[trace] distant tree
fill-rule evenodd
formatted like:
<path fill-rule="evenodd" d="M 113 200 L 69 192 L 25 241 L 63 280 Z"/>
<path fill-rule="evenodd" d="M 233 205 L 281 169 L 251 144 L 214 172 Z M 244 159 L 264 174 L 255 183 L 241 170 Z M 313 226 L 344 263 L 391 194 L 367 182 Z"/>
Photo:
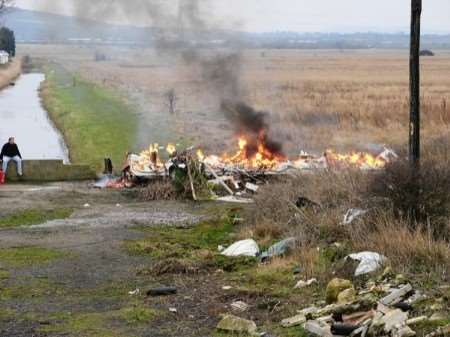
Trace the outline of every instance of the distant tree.
<path fill-rule="evenodd" d="M 15 35 L 13 31 L 5 27 L 1 27 L 3 28 L 0 28 L 0 50 L 4 50 L 10 54 L 10 56 L 14 57 L 16 53 L 16 46 Z"/>

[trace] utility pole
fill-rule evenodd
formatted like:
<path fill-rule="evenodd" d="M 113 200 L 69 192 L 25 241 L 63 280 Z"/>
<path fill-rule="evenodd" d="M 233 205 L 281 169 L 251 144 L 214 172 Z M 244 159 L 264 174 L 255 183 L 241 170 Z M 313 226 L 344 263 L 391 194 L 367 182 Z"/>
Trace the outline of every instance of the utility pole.
<path fill-rule="evenodd" d="M 412 167 L 417 168 L 420 163 L 420 46 L 421 24 L 422 0 L 411 0 L 411 19 L 410 64 L 410 123 L 409 146 L 409 159 Z"/>

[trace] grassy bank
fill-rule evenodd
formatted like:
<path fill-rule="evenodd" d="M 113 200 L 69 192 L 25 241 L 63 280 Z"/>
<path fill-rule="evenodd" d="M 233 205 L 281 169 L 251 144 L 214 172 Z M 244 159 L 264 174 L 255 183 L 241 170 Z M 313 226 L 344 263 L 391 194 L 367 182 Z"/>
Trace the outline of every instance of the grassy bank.
<path fill-rule="evenodd" d="M 134 144 L 135 131 L 137 123 L 131 107 L 115 92 L 84 80 L 70 73 L 60 66 L 52 65 L 45 67 L 47 78 L 42 88 L 41 93 L 44 105 L 50 116 L 64 136 L 70 151 L 70 158 L 73 163 L 88 164 L 98 170 L 102 168 L 102 158 L 111 158 L 118 168 L 123 161 L 125 152 L 131 149 Z"/>
<path fill-rule="evenodd" d="M 16 59 L 6 65 L 0 65 L 0 89 L 2 89 L 10 85 L 10 83 L 16 79 L 21 74 L 22 70 L 22 63 L 20 59 Z"/>

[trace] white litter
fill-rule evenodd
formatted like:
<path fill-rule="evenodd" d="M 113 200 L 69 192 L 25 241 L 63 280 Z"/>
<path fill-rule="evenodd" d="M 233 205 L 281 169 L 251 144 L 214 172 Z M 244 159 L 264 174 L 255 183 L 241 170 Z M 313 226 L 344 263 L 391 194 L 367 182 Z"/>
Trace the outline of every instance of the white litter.
<path fill-rule="evenodd" d="M 353 209 L 349 209 L 345 215 L 342 224 L 347 225 L 351 224 L 354 220 L 368 213 L 368 210 L 365 210 L 357 208 L 351 208 Z"/>
<path fill-rule="evenodd" d="M 138 295 L 140 293 L 140 289 L 136 289 L 134 290 L 129 292 L 128 294 L 132 296 L 134 295 Z"/>
<path fill-rule="evenodd" d="M 386 259 L 384 256 L 374 252 L 362 252 L 355 254 L 351 254 L 345 258 L 347 259 L 349 258 L 353 260 L 360 261 L 359 265 L 357 267 L 354 275 L 357 276 L 363 275 L 374 272 L 380 268 L 385 263 Z"/>
<path fill-rule="evenodd" d="M 249 240 L 244 240 L 236 242 L 222 252 L 222 255 L 229 256 L 247 256 L 256 257 L 259 253 L 260 252 L 258 244 L 252 239 L 247 239 Z"/>
<path fill-rule="evenodd" d="M 226 196 L 215 199 L 218 201 L 233 203 L 237 203 L 248 204 L 254 203 L 254 200 L 246 198 L 239 197 L 233 196 Z"/>
<path fill-rule="evenodd" d="M 239 312 L 244 312 L 248 310 L 248 304 L 242 301 L 236 301 L 231 304 L 231 307 L 234 311 Z"/>
<path fill-rule="evenodd" d="M 304 288 L 308 286 L 310 286 L 318 282 L 316 278 L 313 278 L 307 281 L 303 281 L 303 280 L 298 281 L 294 288 L 295 289 L 299 289 Z"/>
<path fill-rule="evenodd" d="M 87 203 L 86 204 L 85 203 L 83 207 L 85 208 L 88 208 L 92 206 L 88 203 Z"/>

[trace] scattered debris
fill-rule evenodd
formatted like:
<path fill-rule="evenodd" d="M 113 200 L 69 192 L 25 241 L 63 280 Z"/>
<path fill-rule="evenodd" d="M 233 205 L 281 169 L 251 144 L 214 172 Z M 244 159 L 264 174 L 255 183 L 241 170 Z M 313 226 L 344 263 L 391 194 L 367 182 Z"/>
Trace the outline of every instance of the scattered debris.
<path fill-rule="evenodd" d="M 360 262 L 355 271 L 354 276 L 359 276 L 371 273 L 376 271 L 386 262 L 386 258 L 378 253 L 372 252 L 363 252 L 355 254 L 351 254 L 345 258 L 355 260 Z"/>
<path fill-rule="evenodd" d="M 393 290 L 390 294 L 380 300 L 380 302 L 384 305 L 391 305 L 398 301 L 404 296 L 413 290 L 412 285 L 408 284 L 402 287 L 403 288 Z"/>
<path fill-rule="evenodd" d="M 221 331 L 225 331 L 235 333 L 246 333 L 252 335 L 256 335 L 257 328 L 256 324 L 252 321 L 244 319 L 231 315 L 224 315 L 221 321 L 217 324 L 217 329 Z"/>
<path fill-rule="evenodd" d="M 147 296 L 153 296 L 151 297 L 159 296 L 163 296 L 172 295 L 177 293 L 177 288 L 175 287 L 162 287 L 158 288 L 154 288 L 147 291 Z"/>
<path fill-rule="evenodd" d="M 223 251 L 221 254 L 227 256 L 245 256 L 256 257 L 260 252 L 258 244 L 252 239 L 247 239 L 249 240 L 244 240 L 236 242 Z"/>
<path fill-rule="evenodd" d="M 286 239 L 275 244 L 270 247 L 267 251 L 262 253 L 261 256 L 261 260 L 264 261 L 270 258 L 274 257 L 283 256 L 287 254 L 290 250 L 294 249 L 297 243 L 297 241 L 295 238 L 291 237 L 291 238 Z"/>
<path fill-rule="evenodd" d="M 450 324 L 447 325 L 438 329 L 434 332 L 429 334 L 426 336 L 424 337 L 446 337 L 450 335 Z"/>
<path fill-rule="evenodd" d="M 356 337 L 376 336 L 391 337 L 413 337 L 417 334 L 411 327 L 432 320 L 426 316 L 421 316 L 409 318 L 410 313 L 412 313 L 410 301 L 415 298 L 423 298 L 419 291 L 415 292 L 410 284 L 404 284 L 397 287 L 393 286 L 396 275 L 389 273 L 374 281 L 367 281 L 365 285 L 360 285 L 361 289 L 356 290 L 352 283 L 348 280 L 336 278 L 330 281 L 326 290 L 326 303 L 332 303 L 322 307 L 310 307 L 297 311 L 299 315 L 281 320 L 281 326 L 286 327 L 301 325 L 309 334 L 321 337 L 343 336 Z M 438 337 L 447 336 L 450 330 L 448 325 L 425 337 Z M 445 321 L 446 317 L 436 315 L 437 321 Z M 303 280 L 301 284 L 307 283 Z"/>
<path fill-rule="evenodd" d="M 305 330 L 315 335 L 322 337 L 331 337 L 333 336 L 331 332 L 331 327 L 326 324 L 322 323 L 318 321 L 307 321 L 305 325 Z"/>
<path fill-rule="evenodd" d="M 337 297 L 337 302 L 338 304 L 342 304 L 353 303 L 356 299 L 356 290 L 352 287 L 347 289 L 346 289 L 339 293 L 339 294 Z"/>
<path fill-rule="evenodd" d="M 312 278 L 312 279 L 305 281 L 301 280 L 297 282 L 297 283 L 294 287 L 294 289 L 299 289 L 304 288 L 308 286 L 310 286 L 317 283 L 318 282 L 316 278 Z"/>
<path fill-rule="evenodd" d="M 227 291 L 232 289 L 232 287 L 230 286 L 223 286 L 222 289 Z"/>
<path fill-rule="evenodd" d="M 307 198 L 303 197 L 299 197 L 295 203 L 297 207 L 301 209 L 305 208 L 309 208 L 316 209 L 321 208 L 320 204 L 317 203 Z"/>
<path fill-rule="evenodd" d="M 250 191 L 256 193 L 258 191 L 259 187 L 258 185 L 251 183 L 247 182 L 249 183 L 246 183 L 245 188 Z"/>
<path fill-rule="evenodd" d="M 334 303 L 338 300 L 338 296 L 342 291 L 353 287 L 353 285 L 351 281 L 343 279 L 335 278 L 331 280 L 327 286 L 326 291 L 326 302 L 330 304 L 330 303 Z"/>
<path fill-rule="evenodd" d="M 233 196 L 226 196 L 224 197 L 220 197 L 216 199 L 218 201 L 232 203 L 250 204 L 254 203 L 254 200 L 252 199 L 245 198 Z"/>
<path fill-rule="evenodd" d="M 353 209 L 349 209 L 345 215 L 342 224 L 345 225 L 349 225 L 354 222 L 357 218 L 361 217 L 369 212 L 367 211 L 369 210 L 365 210 L 357 208 L 351 208 Z"/>
<path fill-rule="evenodd" d="M 129 292 L 129 295 L 133 296 L 135 295 L 139 295 L 140 291 L 141 290 L 137 288 L 137 289 L 134 290 Z"/>
<path fill-rule="evenodd" d="M 177 309 L 175 308 L 169 308 L 169 312 L 173 313 L 177 313 Z"/>
<path fill-rule="evenodd" d="M 302 314 L 298 314 L 298 315 L 288 318 L 284 319 L 281 321 L 281 325 L 284 327 L 291 327 L 300 325 L 306 322 L 307 320 L 306 316 Z"/>
<path fill-rule="evenodd" d="M 247 311 L 249 307 L 248 304 L 242 301 L 235 301 L 230 305 L 233 310 L 237 312 L 243 312 Z"/>
<path fill-rule="evenodd" d="M 92 206 L 88 203 L 87 203 L 82 206 L 85 208 L 89 208 Z"/>
<path fill-rule="evenodd" d="M 351 325 L 342 323 L 333 323 L 331 327 L 331 333 L 334 335 L 348 336 L 349 335 L 359 328 L 359 327 L 355 325 Z"/>

